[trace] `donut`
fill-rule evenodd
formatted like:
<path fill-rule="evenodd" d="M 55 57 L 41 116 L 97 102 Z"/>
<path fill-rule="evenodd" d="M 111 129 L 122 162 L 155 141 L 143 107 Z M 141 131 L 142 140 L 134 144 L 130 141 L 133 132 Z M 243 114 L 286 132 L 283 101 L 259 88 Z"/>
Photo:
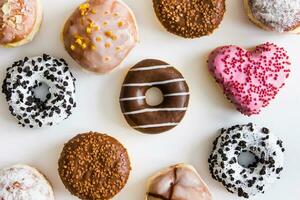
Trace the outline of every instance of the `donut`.
<path fill-rule="evenodd" d="M 153 0 L 153 6 L 157 17 L 166 30 L 176 35 L 186 38 L 197 38 L 208 35 L 212 34 L 213 32 L 219 25 L 223 19 L 224 14 L 226 10 L 225 0 L 182 0 L 178 1 L 170 0 Z"/>
<path fill-rule="evenodd" d="M 74 195 L 81 199 L 96 200 L 100 199 L 103 200 L 107 200 L 111 199 L 122 190 L 128 180 L 131 168 L 130 160 L 127 151 L 119 141 L 112 137 L 107 135 L 94 132 L 90 132 L 88 133 L 80 134 L 71 139 L 70 141 L 65 144 L 58 162 L 59 166 L 58 170 L 62 181 L 67 189 Z"/>
<path fill-rule="evenodd" d="M 0 46 L 7 47 L 15 47 L 23 45 L 28 43 L 33 40 L 33 39 L 38 32 L 40 28 L 42 22 L 43 16 L 43 11 L 42 6 L 40 0 L 0 0 Z"/>
<path fill-rule="evenodd" d="M 275 98 L 279 91 L 285 84 L 286 79 L 289 77 L 290 71 L 289 67 L 290 65 L 289 57 L 285 49 L 271 43 L 266 43 L 256 47 L 253 51 L 248 51 L 237 46 L 232 45 L 220 47 L 214 50 L 210 55 L 208 61 L 208 67 L 211 74 L 222 88 L 227 98 L 236 106 L 238 111 L 248 116 L 256 114 L 259 114 L 262 108 L 268 106 L 270 101 Z"/>
<path fill-rule="evenodd" d="M 193 166 L 185 164 L 177 164 L 161 171 L 149 179 L 149 182 L 146 195 L 146 200 L 207 200 L 212 200 L 211 192 L 210 194 L 207 186 L 196 171 Z"/>
<path fill-rule="evenodd" d="M 259 127 L 250 123 L 246 125 L 237 125 L 226 129 L 222 129 L 220 134 L 214 142 L 213 150 L 208 160 L 210 172 L 213 178 L 223 184 L 229 192 L 236 193 L 241 197 L 248 198 L 257 194 L 266 192 L 265 191 L 275 180 L 280 178 L 280 175 L 283 169 L 284 151 L 283 142 L 274 135 L 270 133 L 270 129 L 263 127 Z M 239 157 L 242 152 L 248 152 L 255 156 L 255 162 L 250 164 L 249 166 L 243 166 L 239 164 Z"/>
<path fill-rule="evenodd" d="M 187 109 L 189 101 L 189 88 L 185 80 L 179 71 L 177 70 L 171 65 L 163 61 L 152 59 L 146 59 L 138 63 L 130 69 L 123 83 L 120 96 L 120 103 L 121 109 L 126 120 L 131 127 L 143 133 L 154 134 L 162 133 L 171 129 L 178 125 L 183 118 Z M 160 89 L 163 94 L 164 98 L 162 103 L 156 106 L 151 106 L 147 104 L 145 95 L 146 95 L 147 90 L 154 87 Z"/>
<path fill-rule="evenodd" d="M 136 45 L 139 39 L 137 25 L 135 17 L 132 11 L 125 3 L 120 0 L 90 0 L 80 5 L 69 18 L 65 24 L 63 31 L 63 39 L 65 48 L 70 55 L 83 69 L 100 74 L 109 72 L 121 64 L 121 63 Z"/>
<path fill-rule="evenodd" d="M 300 33 L 300 0 L 244 0 L 244 6 L 247 14 L 250 20 L 255 24 L 261 28 L 266 30 L 279 32 L 281 33 L 285 32 L 294 33 Z"/>
<path fill-rule="evenodd" d="M 69 117 L 76 106 L 75 97 L 75 79 L 69 70 L 68 65 L 64 59 L 57 59 L 46 54 L 41 55 L 43 56 L 31 57 L 33 58 L 26 57 L 22 60 L 16 61 L 12 66 L 8 68 L 6 76 L 2 86 L 2 91 L 5 95 L 8 103 L 10 112 L 19 122 L 24 127 L 31 127 L 29 128 L 49 126 L 56 124 Z M 34 90 L 43 84 L 46 84 L 49 88 L 49 90 L 45 101 L 35 96 Z"/>
<path fill-rule="evenodd" d="M 6 168 L 0 170 L 0 199 L 3 200 L 54 200 L 54 196 L 52 187 L 43 174 L 36 169 L 30 166 L 26 165 L 16 165 Z"/>

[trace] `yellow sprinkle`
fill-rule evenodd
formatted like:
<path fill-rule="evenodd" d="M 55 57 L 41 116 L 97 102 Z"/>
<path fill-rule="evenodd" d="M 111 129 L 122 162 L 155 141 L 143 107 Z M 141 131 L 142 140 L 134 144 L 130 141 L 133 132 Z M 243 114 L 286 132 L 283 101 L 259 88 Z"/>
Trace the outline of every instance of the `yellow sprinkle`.
<path fill-rule="evenodd" d="M 118 45 L 116 48 L 117 51 L 120 51 L 121 49 L 120 45 L 119 47 Z"/>
<path fill-rule="evenodd" d="M 83 43 L 81 47 L 83 48 L 81 49 L 86 49 L 87 47 L 86 43 Z"/>
<path fill-rule="evenodd" d="M 103 25 L 106 26 L 108 25 L 108 22 L 105 21 L 104 23 L 103 21 Z"/>
<path fill-rule="evenodd" d="M 91 33 L 92 31 L 92 29 L 88 27 L 87 26 L 86 31 L 87 33 Z"/>
<path fill-rule="evenodd" d="M 94 27 L 96 31 L 99 31 L 100 29 L 100 27 L 98 26 L 96 26 Z"/>
<path fill-rule="evenodd" d="M 70 48 L 73 52 L 76 48 L 75 45 L 71 45 Z"/>
<path fill-rule="evenodd" d="M 123 26 L 123 22 L 121 21 L 119 21 L 118 24 L 119 27 L 122 27 Z"/>
<path fill-rule="evenodd" d="M 96 14 L 97 13 L 95 9 L 92 9 L 91 13 L 94 14 Z"/>
<path fill-rule="evenodd" d="M 114 13 L 113 16 L 116 17 L 120 15 L 118 13 Z"/>
<path fill-rule="evenodd" d="M 111 44 L 109 43 L 105 43 L 105 48 L 110 48 Z"/>
<path fill-rule="evenodd" d="M 96 50 L 96 46 L 95 45 L 91 45 L 91 49 L 94 50 Z"/>
<path fill-rule="evenodd" d="M 96 41 L 99 42 L 103 41 L 102 40 L 102 38 L 100 37 L 96 37 Z"/>
<path fill-rule="evenodd" d="M 80 45 L 82 45 L 82 41 L 79 37 L 78 40 L 77 38 L 75 42 Z"/>

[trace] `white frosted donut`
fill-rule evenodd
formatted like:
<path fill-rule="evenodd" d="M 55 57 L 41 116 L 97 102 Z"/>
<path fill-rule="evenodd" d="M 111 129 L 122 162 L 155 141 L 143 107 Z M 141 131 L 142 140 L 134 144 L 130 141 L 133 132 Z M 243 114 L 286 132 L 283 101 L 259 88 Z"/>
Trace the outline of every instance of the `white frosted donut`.
<path fill-rule="evenodd" d="M 283 147 L 282 141 L 274 135 L 265 127 L 261 128 L 250 123 L 246 125 L 237 125 L 227 129 L 222 129 L 221 134 L 214 142 L 214 147 L 208 161 L 209 163 L 209 167 L 212 177 L 223 184 L 229 192 L 236 193 L 241 197 L 248 198 L 259 193 L 264 193 L 265 191 L 275 180 L 280 178 L 281 171 L 283 170 L 283 163 L 284 157 L 283 153 L 285 150 Z M 239 157 L 242 152 L 249 152 L 255 156 L 255 162 L 250 164 L 249 166 L 242 166 L 239 162 Z"/>
<path fill-rule="evenodd" d="M 0 170 L 0 199 L 3 200 L 54 200 L 53 190 L 50 184 L 46 179 L 44 175 L 34 168 L 26 165 L 16 165 L 6 168 Z"/>
<path fill-rule="evenodd" d="M 195 169 L 191 165 L 183 164 L 176 164 L 178 165 L 171 166 L 159 172 L 150 178 L 147 190 L 146 200 L 211 200 L 212 198 L 207 186 L 201 178 Z"/>
<path fill-rule="evenodd" d="M 264 29 L 272 31 L 281 32 L 300 33 L 300 0 L 244 0 L 244 6 L 247 14 L 250 20 L 255 24 Z"/>
<path fill-rule="evenodd" d="M 88 0 L 77 8 L 67 21 L 64 27 L 63 33 L 63 37 L 65 48 L 74 60 L 84 69 L 97 73 L 107 73 L 115 68 L 126 58 L 130 51 L 134 48 L 138 41 L 138 30 L 135 17 L 131 9 L 121 0 Z"/>
<path fill-rule="evenodd" d="M 15 62 L 12 67 L 9 67 L 2 87 L 2 92 L 6 95 L 6 99 L 8 103 L 10 112 L 16 117 L 20 124 L 31 128 L 36 127 L 50 126 L 56 124 L 69 117 L 76 106 L 75 97 L 75 79 L 69 69 L 67 64 L 64 59 L 57 59 L 43 53 L 43 56 L 39 56 L 31 58 L 26 57 L 22 60 Z M 49 87 L 49 91 L 45 101 L 35 97 L 34 90 L 44 83 Z"/>
<path fill-rule="evenodd" d="M 15 47 L 23 45 L 33 40 L 34 36 L 36 35 L 39 30 L 43 17 L 43 11 L 42 6 L 40 0 L 0 0 L 0 45 L 6 47 Z"/>

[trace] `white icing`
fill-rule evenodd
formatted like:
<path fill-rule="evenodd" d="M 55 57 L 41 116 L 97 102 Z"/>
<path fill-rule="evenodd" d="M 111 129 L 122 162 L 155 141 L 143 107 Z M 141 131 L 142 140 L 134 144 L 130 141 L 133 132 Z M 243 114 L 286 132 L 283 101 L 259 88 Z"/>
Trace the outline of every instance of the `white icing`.
<path fill-rule="evenodd" d="M 157 128 L 161 127 L 174 126 L 178 125 L 178 123 L 161 123 L 159 124 L 153 124 L 145 125 L 133 126 L 133 128 L 138 128 L 136 129 L 140 128 L 144 129 L 149 128 Z"/>
<path fill-rule="evenodd" d="M 41 174 L 35 169 L 31 167 L 27 166 L 18 165 L 8 168 L 0 170 L 0 199 L 7 200 L 54 200 L 53 190 L 47 181 L 42 174 Z"/>
<path fill-rule="evenodd" d="M 138 97 L 133 97 L 121 98 L 120 101 L 127 101 L 142 100 L 147 98 L 144 96 L 136 96 Z M 190 94 L 186 92 L 181 92 L 183 93 L 175 93 L 165 94 L 164 97 L 168 97 L 181 96 L 187 96 Z"/>
<path fill-rule="evenodd" d="M 300 0 L 250 0 L 249 5 L 251 9 L 252 14 L 261 22 L 270 26 L 275 30 L 279 32 L 283 32 L 291 28 L 296 25 L 300 22 Z"/>
<path fill-rule="evenodd" d="M 163 81 L 154 82 L 144 83 L 129 83 L 123 84 L 123 87 L 133 87 L 138 86 L 136 87 L 143 86 L 151 86 L 160 85 L 172 83 L 178 82 L 182 82 L 186 80 L 183 78 L 177 78 L 179 79 L 174 79 Z"/>
<path fill-rule="evenodd" d="M 170 65 L 160 65 L 156 66 L 143 67 L 139 68 L 133 68 L 129 71 L 145 71 L 152 70 L 163 69 L 173 67 Z"/>
<path fill-rule="evenodd" d="M 128 112 L 122 113 L 125 115 L 131 115 L 144 113 L 149 112 L 174 112 L 181 111 L 185 111 L 188 109 L 185 107 L 183 108 L 150 108 L 144 109 Z"/>

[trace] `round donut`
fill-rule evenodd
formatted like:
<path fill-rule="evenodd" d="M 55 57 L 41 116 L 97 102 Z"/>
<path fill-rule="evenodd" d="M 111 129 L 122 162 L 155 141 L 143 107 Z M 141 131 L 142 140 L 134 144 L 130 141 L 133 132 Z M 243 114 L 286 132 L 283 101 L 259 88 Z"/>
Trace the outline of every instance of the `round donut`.
<path fill-rule="evenodd" d="M 137 25 L 135 17 L 131 9 L 124 3 L 120 0 L 91 0 L 80 5 L 74 12 L 67 21 L 64 27 L 63 33 L 64 47 L 71 56 L 82 68 L 95 73 L 105 73 L 109 72 L 118 66 L 126 58 L 129 53 L 136 45 L 139 39 Z"/>
<path fill-rule="evenodd" d="M 178 125 L 183 118 L 187 109 L 189 101 L 189 88 L 181 73 L 171 65 L 163 61 L 151 59 L 147 59 L 138 63 L 130 69 L 123 83 L 120 96 L 120 103 L 123 114 L 129 125 L 133 128 L 143 133 L 155 134 L 167 131 Z M 145 95 L 148 89 L 153 87 L 160 89 L 163 94 L 164 98 L 163 102 L 156 106 L 151 106 L 147 104 Z"/>
<path fill-rule="evenodd" d="M 75 79 L 69 69 L 67 64 L 64 59 L 57 59 L 46 54 L 42 54 L 44 55 L 31 58 L 26 57 L 22 60 L 15 62 L 12 66 L 7 69 L 7 74 L 2 86 L 2 91 L 5 95 L 8 103 L 10 112 L 19 122 L 22 126 L 31 128 L 36 127 L 50 126 L 56 124 L 69 117 L 76 106 L 75 97 Z M 46 84 L 50 89 L 45 101 L 35 97 L 34 90 L 43 84 Z"/>
<path fill-rule="evenodd" d="M 283 170 L 283 163 L 284 157 L 283 153 L 285 150 L 282 141 L 274 135 L 265 127 L 261 128 L 251 123 L 244 125 L 237 125 L 227 129 L 222 129 L 221 134 L 214 142 L 214 147 L 208 161 L 209 163 L 209 168 L 213 178 L 223 184 L 229 192 L 236 193 L 241 197 L 248 198 L 259 193 L 264 193 L 265 191 L 275 180 L 280 178 L 281 171 Z M 239 155 L 244 152 L 249 152 L 255 156 L 255 163 L 252 163 L 248 166 L 242 166 L 239 162 Z"/>
<path fill-rule="evenodd" d="M 179 36 L 186 38 L 196 38 L 207 35 L 211 34 L 219 25 L 223 19 L 224 14 L 226 10 L 225 0 L 182 0 L 178 1 L 170 0 L 153 0 L 153 4 L 156 15 L 161 23 L 166 29 L 168 31 Z"/>
<path fill-rule="evenodd" d="M 146 200 L 207 200 L 211 200 L 212 198 L 211 194 L 209 191 L 207 186 L 196 171 L 193 166 L 185 164 L 177 164 L 161 171 L 149 179 L 146 196 Z"/>
<path fill-rule="evenodd" d="M 88 133 L 80 134 L 73 138 L 65 144 L 58 163 L 59 167 L 58 171 L 62 181 L 67 189 L 74 195 L 81 199 L 96 200 L 100 199 L 103 200 L 108 200 L 113 198 L 116 194 L 120 192 L 125 185 L 129 177 L 131 169 L 130 160 L 127 151 L 120 142 L 114 138 L 107 135 L 94 132 L 90 132 Z"/>
<path fill-rule="evenodd" d="M 247 14 L 250 20 L 255 24 L 261 28 L 266 30 L 279 32 L 300 33 L 300 0 L 244 0 L 244 6 Z"/>
<path fill-rule="evenodd" d="M 0 199 L 3 200 L 54 200 L 53 190 L 50 184 L 46 179 L 44 175 L 34 168 L 26 165 L 16 165 L 6 168 L 0 170 Z"/>
<path fill-rule="evenodd" d="M 43 17 L 43 11 L 42 6 L 40 0 L 0 0 L 0 45 L 6 47 L 15 47 L 23 45 L 33 40 L 34 36 L 38 33 Z"/>

